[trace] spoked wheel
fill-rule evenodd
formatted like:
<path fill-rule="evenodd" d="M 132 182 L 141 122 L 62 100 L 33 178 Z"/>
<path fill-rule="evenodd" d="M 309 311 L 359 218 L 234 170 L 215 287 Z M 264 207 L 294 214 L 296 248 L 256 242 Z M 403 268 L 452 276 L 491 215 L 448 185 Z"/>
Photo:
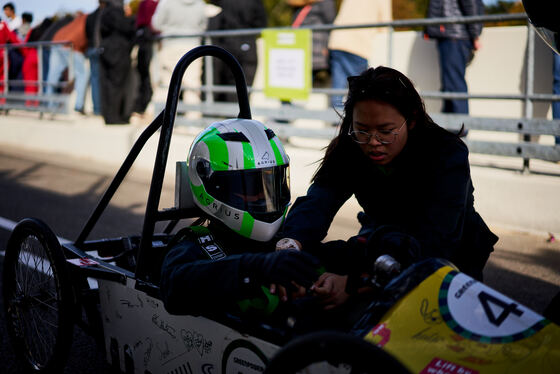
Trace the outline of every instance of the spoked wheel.
<path fill-rule="evenodd" d="M 381 374 L 379 373 L 406 374 L 410 373 L 404 366 L 388 353 L 358 337 L 338 332 L 319 332 L 303 336 L 292 341 L 282 348 L 270 361 L 264 374 L 315 373 L 350 373 L 355 374 L 362 373 Z"/>
<path fill-rule="evenodd" d="M 61 373 L 70 348 L 73 331 L 73 293 L 62 250 L 56 237 L 46 224 L 36 219 L 25 219 L 16 226 L 9 239 L 5 255 L 3 277 L 3 292 L 7 327 L 17 355 L 28 371 L 44 373 Z"/>

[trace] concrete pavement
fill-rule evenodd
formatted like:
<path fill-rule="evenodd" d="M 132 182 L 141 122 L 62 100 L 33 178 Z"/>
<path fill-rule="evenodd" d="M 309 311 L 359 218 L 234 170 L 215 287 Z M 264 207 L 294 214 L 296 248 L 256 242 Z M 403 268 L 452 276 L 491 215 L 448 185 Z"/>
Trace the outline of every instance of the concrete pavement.
<path fill-rule="evenodd" d="M 549 232 L 560 234 L 560 165 L 536 160 L 531 161 L 531 173 L 521 173 L 522 160 L 495 156 L 471 155 L 471 171 L 475 188 L 475 207 L 487 222 L 493 226 L 545 235 Z M 44 152 L 63 158 L 70 157 L 81 159 L 85 163 L 93 161 L 116 169 L 124 159 L 137 138 L 154 117 L 140 119 L 136 117 L 130 125 L 106 126 L 100 117 L 85 117 L 78 115 L 45 115 L 42 120 L 37 113 L 12 111 L 7 115 L 0 116 L 0 147 L 8 147 L 23 153 Z M 318 161 L 322 156 L 326 142 L 312 139 L 290 138 L 290 143 L 285 147 L 291 158 L 291 179 L 293 196 L 304 194 Z M 175 127 L 169 154 L 169 163 L 185 159 L 189 146 L 199 129 L 184 127 Z M 136 162 L 134 170 L 147 174 L 152 170 L 158 137 L 154 136 L 147 144 Z M 349 201 L 343 208 L 343 226 L 356 227 L 355 213 L 359 208 L 355 201 Z M 168 168 L 166 183 L 174 183 L 174 168 Z"/>

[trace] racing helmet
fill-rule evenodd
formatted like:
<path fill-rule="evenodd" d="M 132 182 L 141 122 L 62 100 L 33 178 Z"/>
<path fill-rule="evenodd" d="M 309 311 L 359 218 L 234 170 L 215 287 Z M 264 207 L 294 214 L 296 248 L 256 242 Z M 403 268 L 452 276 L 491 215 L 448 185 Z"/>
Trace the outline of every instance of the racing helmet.
<path fill-rule="evenodd" d="M 259 241 L 268 241 L 275 235 L 283 222 L 290 202 L 289 175 L 289 159 L 280 141 L 273 131 L 256 120 L 242 119 L 230 119 L 212 124 L 198 135 L 193 142 L 190 149 L 187 164 L 187 171 L 194 202 L 201 209 L 210 216 L 217 219 L 242 236 Z"/>
<path fill-rule="evenodd" d="M 523 5 L 530 21 L 536 31 L 541 37 L 556 53 L 560 53 L 560 22 L 558 22 L 560 6 L 557 1 L 543 0 L 523 0 Z"/>

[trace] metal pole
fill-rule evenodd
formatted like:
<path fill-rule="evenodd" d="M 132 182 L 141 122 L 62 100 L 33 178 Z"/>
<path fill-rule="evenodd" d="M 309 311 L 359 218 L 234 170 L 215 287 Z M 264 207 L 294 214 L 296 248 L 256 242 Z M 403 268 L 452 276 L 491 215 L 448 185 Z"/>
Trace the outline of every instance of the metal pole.
<path fill-rule="evenodd" d="M 533 105 L 532 100 L 528 97 L 533 94 L 534 87 L 534 29 L 528 23 L 527 46 L 527 56 L 526 73 L 525 104 L 525 117 L 530 120 L 533 116 Z M 530 159 L 527 158 L 523 158 L 523 172 L 529 171 L 530 163 Z M 531 137 L 527 134 L 523 134 L 523 142 L 531 142 Z"/>
<path fill-rule="evenodd" d="M 388 38 L 388 58 L 387 63 L 389 67 L 393 67 L 393 55 L 394 29 L 391 25 L 391 27 L 389 27 Z"/>
<path fill-rule="evenodd" d="M 205 101 L 208 105 L 214 103 L 213 80 L 214 71 L 213 70 L 213 58 L 210 56 L 204 56 L 205 68 L 205 84 L 208 88 L 205 95 Z M 211 37 L 204 37 L 204 45 L 211 45 Z"/>
<path fill-rule="evenodd" d="M 43 90 L 43 46 L 39 44 L 37 52 L 38 56 L 38 94 L 42 96 Z"/>

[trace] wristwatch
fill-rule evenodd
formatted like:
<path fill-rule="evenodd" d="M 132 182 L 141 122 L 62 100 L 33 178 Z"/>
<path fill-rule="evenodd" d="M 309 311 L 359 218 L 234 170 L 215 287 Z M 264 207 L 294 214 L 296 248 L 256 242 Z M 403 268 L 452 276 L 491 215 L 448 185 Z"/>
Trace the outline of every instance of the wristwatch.
<path fill-rule="evenodd" d="M 280 250 L 291 249 L 301 250 L 301 248 L 297 241 L 291 238 L 283 238 L 276 243 L 276 250 Z"/>

